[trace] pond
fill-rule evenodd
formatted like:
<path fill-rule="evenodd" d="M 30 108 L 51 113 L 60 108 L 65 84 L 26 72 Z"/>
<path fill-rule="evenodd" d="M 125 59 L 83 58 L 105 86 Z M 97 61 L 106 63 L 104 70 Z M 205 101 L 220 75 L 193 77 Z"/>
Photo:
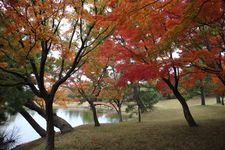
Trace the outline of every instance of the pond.
<path fill-rule="evenodd" d="M 26 120 L 18 113 L 15 115 L 11 116 L 4 126 L 0 127 L 1 131 L 5 131 L 8 133 L 13 132 L 17 139 L 15 146 L 20 144 L 29 142 L 34 140 L 40 138 L 40 137 Z M 89 110 L 85 110 L 79 111 L 74 109 L 64 108 L 58 108 L 54 110 L 58 116 L 62 117 L 64 119 L 71 124 L 72 128 L 80 125 L 89 124 L 94 124 L 92 117 L 92 112 Z M 114 123 L 119 122 L 117 115 L 112 111 L 108 111 L 110 112 L 98 112 L 98 118 L 100 123 Z M 29 113 L 38 123 L 41 126 L 45 129 L 46 127 L 46 121 L 36 112 L 32 111 L 28 111 Z M 56 133 L 60 129 L 56 128 L 55 128 Z"/>

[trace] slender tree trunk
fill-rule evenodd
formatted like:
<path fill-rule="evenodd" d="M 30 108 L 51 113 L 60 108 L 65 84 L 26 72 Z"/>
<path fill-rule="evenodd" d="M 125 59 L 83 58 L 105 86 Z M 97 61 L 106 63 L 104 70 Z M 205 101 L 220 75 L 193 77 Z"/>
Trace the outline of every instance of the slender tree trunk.
<path fill-rule="evenodd" d="M 93 115 L 94 123 L 95 123 L 95 127 L 99 127 L 100 125 L 99 121 L 98 120 L 96 108 L 93 102 L 89 101 L 88 101 L 90 105 Z"/>
<path fill-rule="evenodd" d="M 222 94 L 221 99 L 221 104 L 224 105 L 224 94 Z"/>
<path fill-rule="evenodd" d="M 119 122 L 122 122 L 123 121 L 121 109 L 121 105 L 118 105 L 118 112 L 119 118 Z"/>
<path fill-rule="evenodd" d="M 22 109 L 20 112 L 20 113 L 29 123 L 38 134 L 42 137 L 46 137 L 46 131 L 36 122 L 26 110 Z"/>
<path fill-rule="evenodd" d="M 69 123 L 60 117 L 56 115 L 54 115 L 53 118 L 54 122 L 54 126 L 55 126 L 60 129 L 60 132 L 63 133 L 69 132 L 72 131 L 73 128 L 72 127 Z M 46 114 L 45 110 L 44 110 L 38 106 L 32 101 L 30 101 L 26 103 L 25 106 L 30 109 L 35 111 L 44 118 L 46 119 Z"/>
<path fill-rule="evenodd" d="M 139 124 L 141 121 L 141 110 L 139 106 L 138 107 L 138 118 Z"/>
<path fill-rule="evenodd" d="M 190 127 L 194 127 L 198 126 L 193 117 L 190 111 L 185 99 L 184 98 L 179 92 L 180 91 L 176 90 L 172 92 L 174 92 L 174 94 L 178 100 L 181 104 L 183 109 L 184 116 Z"/>
<path fill-rule="evenodd" d="M 185 99 L 180 93 L 176 87 L 175 89 L 175 87 L 170 81 L 170 80 L 163 78 L 163 80 L 173 92 L 173 93 L 176 97 L 182 106 L 183 110 L 184 116 L 187 122 L 190 127 L 194 127 L 198 126 L 193 117 L 190 111 Z M 178 86 L 178 82 L 177 80 L 177 84 Z"/>
<path fill-rule="evenodd" d="M 45 149 L 48 150 L 54 150 L 54 139 L 55 135 L 53 121 L 53 104 L 51 100 L 51 99 L 45 101 L 46 103 L 46 113 L 47 129 L 47 139 L 46 139 L 47 141 L 46 142 L 47 144 Z"/>
<path fill-rule="evenodd" d="M 133 90 L 133 97 L 135 101 L 136 101 L 138 106 L 140 109 L 142 113 L 147 111 L 146 107 L 145 106 L 141 100 L 140 97 L 140 88 L 138 83 L 134 83 Z"/>
<path fill-rule="evenodd" d="M 122 103 L 123 100 L 119 101 L 121 100 L 115 99 L 114 98 L 113 102 L 111 102 L 109 103 L 113 106 L 117 113 L 119 118 L 119 122 L 122 122 L 123 120 L 121 108 L 122 106 L 123 101 Z"/>
<path fill-rule="evenodd" d="M 201 105 L 205 105 L 205 93 L 203 85 L 202 84 L 200 88 L 201 96 Z M 202 82 L 202 81 L 201 80 L 201 82 Z"/>
<path fill-rule="evenodd" d="M 216 96 L 216 103 L 219 104 L 221 103 L 220 96 L 218 93 Z"/>

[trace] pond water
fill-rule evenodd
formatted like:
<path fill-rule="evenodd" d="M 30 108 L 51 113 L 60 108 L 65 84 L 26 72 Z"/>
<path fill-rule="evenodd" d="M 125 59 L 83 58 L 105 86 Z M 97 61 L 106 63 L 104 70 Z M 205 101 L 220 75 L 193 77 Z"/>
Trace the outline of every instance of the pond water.
<path fill-rule="evenodd" d="M 20 144 L 29 142 L 34 140 L 40 138 L 40 137 L 26 120 L 18 113 L 15 115 L 11 116 L 4 126 L 0 127 L 1 132 L 2 131 L 6 131 L 8 133 L 13 132 L 17 139 L 15 146 Z M 55 109 L 56 114 L 64 119 L 71 124 L 72 128 L 80 125 L 89 124 L 94 124 L 92 117 L 92 112 L 88 110 L 77 111 L 77 110 L 66 108 L 57 108 L 59 109 Z M 118 120 L 117 115 L 113 112 L 98 112 L 98 118 L 100 123 L 114 123 L 118 122 Z M 46 127 L 46 121 L 36 112 L 32 111 L 28 111 L 32 116 L 38 123 L 41 126 L 45 129 Z M 55 131 L 59 131 L 59 129 L 55 127 Z"/>

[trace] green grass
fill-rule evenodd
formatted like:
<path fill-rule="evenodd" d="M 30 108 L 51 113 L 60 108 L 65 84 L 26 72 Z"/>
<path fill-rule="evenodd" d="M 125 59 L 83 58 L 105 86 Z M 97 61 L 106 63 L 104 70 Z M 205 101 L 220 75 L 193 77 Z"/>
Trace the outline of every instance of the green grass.
<path fill-rule="evenodd" d="M 158 149 L 156 150 L 165 149 L 172 150 L 176 149 L 181 150 L 219 150 L 225 149 L 225 107 L 214 104 L 216 100 L 211 99 L 207 99 L 208 106 L 199 106 L 199 99 L 194 99 L 188 102 L 192 113 L 196 121 L 199 125 L 199 127 L 189 128 L 183 116 L 183 114 L 179 104 L 176 100 L 162 101 L 155 105 L 153 110 L 143 115 L 143 122 L 139 123 L 134 119 L 128 122 L 116 124 L 105 124 L 100 127 L 96 128 L 91 125 L 84 125 L 76 128 L 70 133 L 56 136 L 56 149 L 63 150 L 101 150 L 151 150 Z M 18 149 L 26 150 L 35 149 L 44 149 L 45 143 L 44 139 L 40 139 L 33 142 L 18 147 Z"/>

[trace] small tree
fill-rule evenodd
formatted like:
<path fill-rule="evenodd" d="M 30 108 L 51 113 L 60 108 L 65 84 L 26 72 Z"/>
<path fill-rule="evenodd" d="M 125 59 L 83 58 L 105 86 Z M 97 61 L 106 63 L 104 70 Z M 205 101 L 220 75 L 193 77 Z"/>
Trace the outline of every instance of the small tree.
<path fill-rule="evenodd" d="M 119 122 L 122 122 L 123 120 L 122 111 L 122 107 L 123 103 L 127 101 L 129 97 L 130 94 L 131 96 L 131 90 L 128 86 L 122 87 L 117 85 L 117 80 L 111 77 L 110 77 L 106 79 L 106 83 L 101 92 L 100 96 L 106 103 L 109 102 L 113 107 L 116 111 L 119 117 Z"/>
<path fill-rule="evenodd" d="M 97 59 L 99 55 L 99 53 L 95 52 L 97 53 L 92 53 L 91 57 L 89 54 L 87 57 L 88 59 L 85 64 L 81 67 L 80 72 L 76 75 L 75 80 L 70 80 L 70 84 L 68 81 L 67 87 L 78 93 L 77 96 L 81 98 L 81 102 L 83 102 L 87 101 L 89 104 L 92 111 L 93 117 L 94 122 L 96 127 L 99 126 L 100 126 L 100 124 L 98 120 L 96 106 L 95 102 L 99 101 L 98 100 L 98 98 L 104 85 L 104 79 L 107 75 L 107 73 L 108 61 L 107 61 L 103 63 L 102 61 L 98 60 Z"/>
<path fill-rule="evenodd" d="M 140 98 L 143 102 L 147 108 L 151 109 L 153 105 L 154 104 L 158 102 L 158 100 L 162 99 L 161 98 L 161 95 L 156 89 L 153 84 L 149 84 L 143 83 L 145 84 L 141 84 L 140 94 Z"/>

